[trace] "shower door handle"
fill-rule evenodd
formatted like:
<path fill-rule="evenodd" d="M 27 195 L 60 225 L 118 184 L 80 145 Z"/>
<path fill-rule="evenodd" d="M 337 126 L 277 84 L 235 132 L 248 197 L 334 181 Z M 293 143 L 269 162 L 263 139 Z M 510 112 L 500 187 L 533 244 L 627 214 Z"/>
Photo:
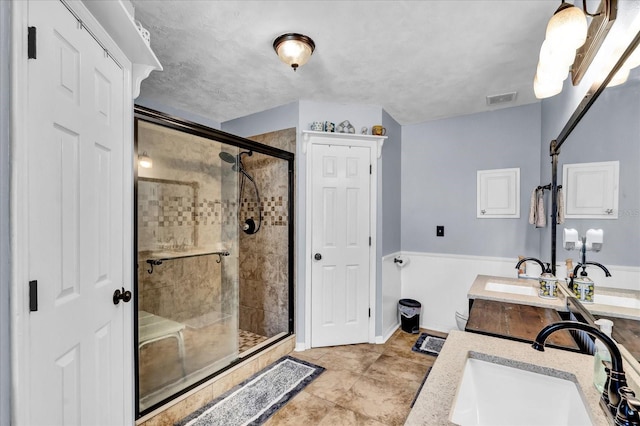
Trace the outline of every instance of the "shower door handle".
<path fill-rule="evenodd" d="M 316 253 L 314 256 L 315 261 L 316 260 L 320 260 L 322 259 L 322 255 L 320 253 Z"/>
<path fill-rule="evenodd" d="M 131 291 L 126 291 L 122 286 L 122 289 L 116 289 L 113 294 L 113 298 L 112 298 L 114 305 L 118 305 L 121 299 L 124 303 L 128 302 L 132 299 L 132 295 Z"/>

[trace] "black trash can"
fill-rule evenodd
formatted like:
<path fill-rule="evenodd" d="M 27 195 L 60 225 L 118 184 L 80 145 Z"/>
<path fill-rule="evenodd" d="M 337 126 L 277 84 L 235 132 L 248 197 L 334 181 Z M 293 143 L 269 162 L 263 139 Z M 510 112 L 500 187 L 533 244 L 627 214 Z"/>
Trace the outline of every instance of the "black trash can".
<path fill-rule="evenodd" d="M 416 334 L 419 333 L 419 324 L 421 308 L 421 303 L 412 299 L 400 299 L 398 303 L 398 307 L 400 314 L 402 330 L 408 333 Z"/>

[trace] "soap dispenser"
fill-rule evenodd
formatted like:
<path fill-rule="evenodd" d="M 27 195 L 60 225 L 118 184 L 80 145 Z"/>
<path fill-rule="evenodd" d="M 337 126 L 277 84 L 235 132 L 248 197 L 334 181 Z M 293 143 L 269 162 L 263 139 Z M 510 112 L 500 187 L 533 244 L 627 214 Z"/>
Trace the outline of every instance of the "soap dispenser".
<path fill-rule="evenodd" d="M 575 277 L 573 281 L 573 286 L 572 290 L 576 298 L 582 302 L 590 303 L 594 303 L 594 282 L 588 277 L 585 266 L 582 271 L 579 278 Z"/>
<path fill-rule="evenodd" d="M 604 386 L 607 379 L 607 374 L 603 362 L 611 362 L 611 356 L 605 345 L 598 339 L 595 340 L 594 365 L 594 385 L 601 395 L 604 390 Z M 607 319 L 598 319 L 594 323 L 599 326 L 600 330 L 608 336 L 611 337 L 613 322 Z"/>
<path fill-rule="evenodd" d="M 557 279 L 553 274 L 550 267 L 550 263 L 545 263 L 546 267 L 542 273 L 539 278 L 539 282 L 540 286 L 538 295 L 542 298 L 555 299 L 558 295 L 558 283 Z"/>

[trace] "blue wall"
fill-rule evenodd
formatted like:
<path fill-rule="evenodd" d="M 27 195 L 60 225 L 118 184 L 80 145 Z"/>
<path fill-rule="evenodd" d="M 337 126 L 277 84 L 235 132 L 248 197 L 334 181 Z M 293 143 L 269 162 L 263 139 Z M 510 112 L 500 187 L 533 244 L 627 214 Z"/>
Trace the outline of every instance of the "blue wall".
<path fill-rule="evenodd" d="M 376 258 L 379 260 L 376 266 L 377 284 L 377 312 L 381 312 L 382 291 L 381 265 L 380 260 L 383 255 L 400 250 L 400 194 L 398 190 L 400 186 L 400 155 L 402 131 L 401 126 L 378 106 L 320 102 L 303 100 L 237 119 L 222 123 L 222 130 L 234 134 L 245 137 L 296 126 L 299 130 L 308 129 L 312 121 L 330 121 L 336 124 L 348 119 L 358 132 L 362 128 L 382 123 L 387 129 L 389 138 L 384 144 L 382 157 L 378 162 L 378 200 L 377 211 L 378 215 L 377 230 L 378 237 Z M 305 161 L 306 157 L 299 138 L 296 153 L 296 262 L 296 336 L 298 342 L 305 342 L 305 310 L 306 255 L 306 236 L 303 231 L 306 227 L 306 172 Z M 382 319 L 379 314 L 376 319 L 376 334 L 381 333 Z M 384 219 L 386 215 L 389 220 Z"/>
<path fill-rule="evenodd" d="M 222 123 L 221 128 L 224 131 L 242 137 L 246 137 L 268 133 L 274 131 L 292 128 L 296 128 L 298 124 L 298 102 L 293 102 L 288 104 L 244 117 L 228 121 Z"/>
<path fill-rule="evenodd" d="M 227 132 L 245 137 L 293 127 L 307 130 L 312 121 L 330 121 L 337 123 L 347 119 L 357 128 L 382 123 L 388 131 L 381 159 L 378 164 L 378 189 L 377 258 L 399 251 L 410 251 L 517 258 L 520 254 L 549 260 L 550 226 L 538 230 L 527 222 L 531 190 L 551 182 L 549 141 L 555 138 L 579 100 L 576 91 L 567 86 L 563 94 L 539 103 L 411 125 L 401 126 L 379 106 L 327 103 L 303 100 L 223 123 L 217 127 Z M 629 183 L 640 181 L 639 170 L 640 104 L 636 82 L 618 89 L 609 89 L 563 148 L 560 163 L 621 159 L 620 220 L 611 221 L 567 223 L 583 232 L 589 227 L 605 228 L 605 249 L 592 259 L 611 264 L 639 266 L 640 190 Z M 519 167 L 521 172 L 520 219 L 476 219 L 476 170 Z M 296 280 L 297 284 L 296 331 L 298 342 L 304 341 L 306 254 L 305 219 L 306 179 L 305 158 L 299 137 L 296 156 Z M 381 313 L 381 265 L 377 263 L 377 311 Z M 436 225 L 445 225 L 445 237 L 435 237 Z M 171 108 L 154 106 L 152 101 L 142 100 L 147 106 L 171 113 Z M 382 325 L 379 317 L 376 322 L 376 335 L 380 334 Z M 635 227 L 636 233 L 629 238 L 628 227 Z M 559 246 L 558 259 L 565 258 Z M 623 105 L 621 113 L 616 110 L 618 103 Z M 197 117 L 191 121 L 205 123 Z M 547 212 L 551 208 L 547 195 Z M 609 125 L 616 130 L 607 131 Z"/>
<path fill-rule="evenodd" d="M 402 250 L 409 251 L 506 257 L 515 258 L 519 255 L 538 256 L 541 234 L 547 229 L 536 229 L 527 223 L 531 191 L 540 184 L 540 148 L 541 111 L 538 103 L 523 106 L 405 126 L 402 130 Z M 520 219 L 476 219 L 476 170 L 520 168 L 521 182 Z M 436 225 L 445 225 L 445 237 L 436 237 Z"/>
<path fill-rule="evenodd" d="M 376 268 L 376 336 L 382 335 L 384 331 L 382 314 L 383 310 L 383 301 L 382 256 L 401 251 L 401 194 L 399 190 L 401 186 L 401 170 L 402 126 L 383 109 L 381 123 L 386 129 L 387 138 L 384 143 L 382 151 L 382 157 L 378 163 L 378 194 L 377 217 L 377 232 L 378 240 L 376 257 L 377 261 Z"/>
<path fill-rule="evenodd" d="M 380 216 L 382 229 L 382 233 L 378 234 L 382 237 L 382 256 L 400 251 L 402 249 L 401 244 L 401 190 L 401 172 L 402 166 L 401 162 L 402 144 L 402 127 L 385 111 L 383 111 L 382 124 L 387 130 L 387 139 L 383 147 L 382 175 L 380 188 L 382 195 L 382 212 Z"/>
<path fill-rule="evenodd" d="M 559 158 L 558 181 L 562 185 L 562 165 L 566 164 L 609 161 L 620 161 L 619 216 L 618 220 L 576 219 L 567 219 L 564 225 L 558 226 L 557 237 L 557 258 L 560 263 L 566 258 L 578 259 L 579 253 L 566 251 L 562 246 L 563 227 L 576 228 L 582 237 L 589 228 L 600 228 L 604 230 L 604 246 L 600 253 L 587 252 L 587 259 L 610 265 L 640 266 L 640 80 L 629 80 L 625 85 L 609 88 L 605 90 L 562 146 Z M 542 117 L 543 129 L 542 150 L 550 161 L 549 153 L 549 142 L 558 136 L 559 130 L 566 122 L 561 120 L 566 116 L 568 107 L 563 95 L 543 101 L 543 113 Z M 542 252 L 544 257 L 549 258 L 551 234 L 549 230 L 544 235 L 542 242 Z M 551 170 L 550 163 L 543 161 L 542 171 L 550 182 Z"/>

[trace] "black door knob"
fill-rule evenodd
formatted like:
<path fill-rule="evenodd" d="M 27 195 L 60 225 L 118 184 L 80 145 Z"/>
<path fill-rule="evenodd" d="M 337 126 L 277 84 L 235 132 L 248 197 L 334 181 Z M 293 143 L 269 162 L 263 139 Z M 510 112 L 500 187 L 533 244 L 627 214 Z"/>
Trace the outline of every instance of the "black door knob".
<path fill-rule="evenodd" d="M 120 289 L 116 289 L 114 292 L 113 297 L 113 302 L 115 305 L 119 304 L 119 303 L 121 299 L 124 303 L 129 302 L 132 298 L 132 292 L 127 290 L 126 292 L 124 288 Z"/>
<path fill-rule="evenodd" d="M 315 261 L 316 260 L 320 260 L 322 259 L 322 255 L 320 253 L 316 253 L 314 256 Z"/>

